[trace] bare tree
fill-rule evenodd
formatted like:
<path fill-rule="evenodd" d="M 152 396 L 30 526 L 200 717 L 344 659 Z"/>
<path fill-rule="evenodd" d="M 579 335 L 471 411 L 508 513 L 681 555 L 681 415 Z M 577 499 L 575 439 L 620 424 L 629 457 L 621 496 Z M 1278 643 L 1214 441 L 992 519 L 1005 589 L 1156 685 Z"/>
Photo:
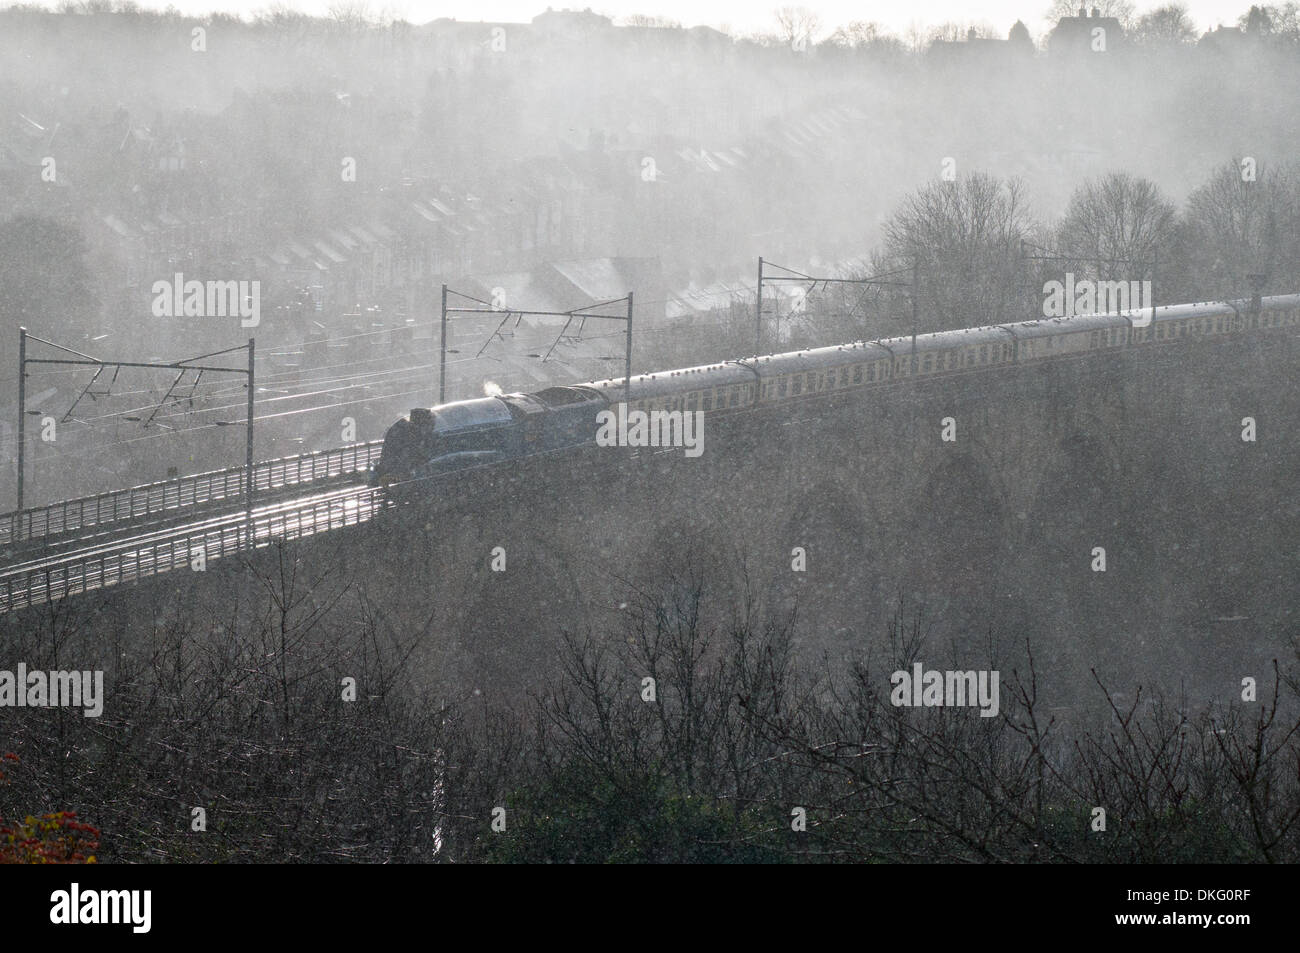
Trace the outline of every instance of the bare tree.
<path fill-rule="evenodd" d="M 810 49 L 821 26 L 821 20 L 815 12 L 805 7 L 781 7 L 774 11 L 773 15 L 777 22 L 779 38 L 794 50 Z"/>
<path fill-rule="evenodd" d="M 1142 15 L 1138 20 L 1132 34 L 1135 42 L 1150 46 L 1190 45 L 1196 42 L 1197 32 L 1186 5 L 1173 3 L 1158 8 Z"/>
<path fill-rule="evenodd" d="M 373 14 L 368 0 L 332 0 L 327 9 L 328 15 L 343 31 L 351 33 L 361 33 L 373 26 L 377 23 L 377 17 Z"/>
<path fill-rule="evenodd" d="M 1252 5 L 1248 11 L 1239 18 L 1238 25 L 1248 34 L 1259 37 L 1292 44 L 1300 42 L 1300 4 L 1288 2 L 1282 5 Z"/>
<path fill-rule="evenodd" d="M 1188 268 L 1188 294 L 1195 299 L 1245 295 L 1252 291 L 1247 274 L 1265 274 L 1271 289 L 1290 290 L 1300 285 L 1300 171 L 1293 166 L 1258 166 L 1248 158 L 1225 163 L 1206 183 L 1189 195 L 1182 233 Z"/>
<path fill-rule="evenodd" d="M 997 323 L 1019 317 L 1017 296 L 1020 241 L 1030 233 L 1031 224 L 1018 180 L 1004 182 L 981 172 L 952 180 L 933 182 L 910 194 L 884 227 L 885 245 L 881 267 L 887 271 L 907 270 L 918 263 L 921 283 L 919 292 L 924 325 L 920 330 L 934 330 Z"/>
<path fill-rule="evenodd" d="M 1168 260 L 1176 223 L 1176 209 L 1154 182 L 1125 173 L 1112 173 L 1098 180 L 1089 181 L 1074 192 L 1058 230 L 1057 247 L 1060 254 L 1074 260 L 1067 264 L 1080 278 L 1085 273 L 1102 280 L 1133 280 L 1144 274 L 1153 258 L 1162 257 Z"/>
<path fill-rule="evenodd" d="M 881 25 L 873 21 L 865 21 L 857 20 L 836 28 L 827 41 L 833 45 L 853 49 L 860 48 L 881 41 L 885 35 Z"/>

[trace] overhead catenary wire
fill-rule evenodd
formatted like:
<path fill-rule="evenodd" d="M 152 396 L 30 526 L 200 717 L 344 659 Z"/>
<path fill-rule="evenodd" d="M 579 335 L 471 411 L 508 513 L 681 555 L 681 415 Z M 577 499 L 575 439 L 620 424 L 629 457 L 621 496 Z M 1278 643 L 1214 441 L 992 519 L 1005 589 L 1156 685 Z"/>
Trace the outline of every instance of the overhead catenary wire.
<path fill-rule="evenodd" d="M 332 377 L 310 377 L 304 381 L 300 370 L 282 370 L 263 375 L 258 390 L 263 391 L 275 385 L 292 387 L 292 392 L 255 398 L 255 406 L 334 395 L 368 385 L 361 382 L 378 378 L 399 386 L 432 369 L 433 364 L 415 364 L 394 370 L 390 368 Z M 335 412 L 344 407 L 427 394 L 427 387 L 393 393 L 348 398 L 340 402 L 254 415 L 254 422 L 325 412 Z M 75 451 L 44 453 L 38 458 L 41 464 L 58 459 L 84 459 L 114 447 L 137 445 L 147 441 L 172 437 L 177 431 L 135 435 Z M 215 380 L 195 380 L 188 397 L 172 400 L 172 405 L 232 396 L 247 387 L 236 382 Z M 705 300 L 719 298 L 741 299 L 750 289 L 740 285 L 709 290 L 701 289 L 643 303 L 651 306 L 685 300 Z M 232 403 L 188 409 L 183 412 L 158 412 L 152 419 L 158 423 L 185 417 L 226 413 L 243 406 Z M 96 422 L 119 419 L 155 406 L 152 400 L 148 405 L 75 419 L 68 423 L 90 426 Z M 309 373 L 350 368 L 391 360 L 391 355 L 378 355 L 314 368 Z M 384 328 L 331 338 L 326 344 L 392 333 L 393 328 Z M 282 345 L 265 350 L 259 357 L 259 362 L 271 355 L 301 354 L 304 348 L 294 345 Z M 670 324 L 638 328 L 639 335 L 679 331 L 679 321 Z M 178 431 L 190 435 L 224 426 L 224 422 L 198 423 Z M 117 397 L 154 395 L 156 388 L 118 392 Z M 584 341 L 623 336 L 620 331 L 581 336 Z M 477 358 L 467 357 L 447 362 L 449 366 L 473 363 Z M 467 299 L 492 307 L 488 302 L 466 295 Z M 63 371 L 44 373 L 78 373 L 79 369 L 72 368 Z M 508 309 L 492 308 L 493 312 L 507 313 Z M 590 361 L 616 358 L 591 357 Z"/>

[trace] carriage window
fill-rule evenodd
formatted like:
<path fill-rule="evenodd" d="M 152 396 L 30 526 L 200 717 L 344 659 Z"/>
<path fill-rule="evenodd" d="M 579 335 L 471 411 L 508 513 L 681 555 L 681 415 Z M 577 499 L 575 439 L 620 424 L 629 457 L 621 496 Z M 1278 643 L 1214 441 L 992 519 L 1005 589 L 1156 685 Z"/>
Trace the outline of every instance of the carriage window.
<path fill-rule="evenodd" d="M 863 383 L 863 366 L 858 365 L 853 368 L 852 375 L 852 382 L 854 385 Z"/>
<path fill-rule="evenodd" d="M 703 395 L 701 401 L 701 410 L 712 410 L 713 398 L 711 391 L 710 393 Z"/>
<path fill-rule="evenodd" d="M 784 378 L 777 383 L 777 394 L 778 398 L 784 398 L 787 393 L 788 379 Z"/>
<path fill-rule="evenodd" d="M 803 391 L 804 379 L 804 375 L 797 375 L 791 379 L 791 396 L 799 396 Z"/>

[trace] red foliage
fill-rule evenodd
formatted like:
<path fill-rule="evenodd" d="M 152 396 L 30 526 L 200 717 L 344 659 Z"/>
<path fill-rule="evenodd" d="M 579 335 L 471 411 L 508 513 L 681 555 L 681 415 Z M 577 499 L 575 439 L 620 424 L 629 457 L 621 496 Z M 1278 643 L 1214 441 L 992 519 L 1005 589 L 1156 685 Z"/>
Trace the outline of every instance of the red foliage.
<path fill-rule="evenodd" d="M 93 826 L 76 820 L 76 812 L 61 811 L 46 814 L 38 818 L 27 816 L 23 821 L 7 824 L 0 816 L 0 864 L 67 864 L 96 863 L 96 858 L 93 852 L 99 845 L 100 831 Z M 19 759 L 14 753 L 5 753 L 0 762 L 18 763 Z M 6 777 L 0 770 L 0 782 Z"/>

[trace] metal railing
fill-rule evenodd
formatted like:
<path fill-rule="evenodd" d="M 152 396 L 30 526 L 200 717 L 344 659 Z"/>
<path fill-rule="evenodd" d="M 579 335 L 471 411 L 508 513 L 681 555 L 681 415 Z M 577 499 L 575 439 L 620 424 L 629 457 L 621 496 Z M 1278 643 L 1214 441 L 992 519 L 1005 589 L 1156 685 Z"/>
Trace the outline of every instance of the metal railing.
<path fill-rule="evenodd" d="M 246 471 L 242 465 L 107 492 L 0 515 L 0 546 L 20 542 L 47 542 L 68 533 L 130 521 L 185 508 L 239 500 L 244 494 Z M 381 440 L 254 463 L 254 490 L 257 494 L 363 472 L 379 459 L 383 443 Z"/>
<path fill-rule="evenodd" d="M 189 569 L 201 551 L 205 561 L 272 544 L 276 540 L 296 539 L 368 521 L 383 504 L 381 492 L 367 488 L 326 500 L 261 514 L 250 521 L 236 515 L 220 525 L 205 527 L 148 543 L 130 542 L 110 551 L 81 556 L 74 554 L 55 559 L 44 565 L 0 574 L 0 613 L 180 569 Z"/>

